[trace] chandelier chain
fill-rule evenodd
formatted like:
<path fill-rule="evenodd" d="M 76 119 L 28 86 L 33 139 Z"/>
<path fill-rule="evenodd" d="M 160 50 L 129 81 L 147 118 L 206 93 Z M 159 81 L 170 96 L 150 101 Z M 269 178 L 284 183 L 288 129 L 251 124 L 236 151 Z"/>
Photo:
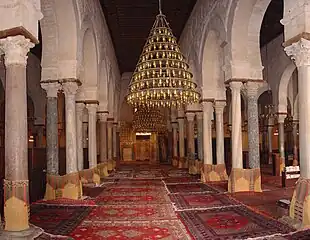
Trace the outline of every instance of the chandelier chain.
<path fill-rule="evenodd" d="M 162 12 L 162 7 L 161 0 L 157 0 L 159 1 L 159 14 L 162 15 L 163 15 Z"/>

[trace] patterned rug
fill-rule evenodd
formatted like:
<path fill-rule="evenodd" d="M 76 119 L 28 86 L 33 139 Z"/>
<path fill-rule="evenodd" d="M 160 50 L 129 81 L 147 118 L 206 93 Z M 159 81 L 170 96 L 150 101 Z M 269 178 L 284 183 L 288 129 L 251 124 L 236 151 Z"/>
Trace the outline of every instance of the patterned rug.
<path fill-rule="evenodd" d="M 191 184 L 172 184 L 166 185 L 167 189 L 168 189 L 169 193 L 173 194 L 176 193 L 191 193 L 208 192 L 217 193 L 217 190 L 214 189 L 205 184 L 201 183 L 193 183 Z"/>
<path fill-rule="evenodd" d="M 208 183 L 209 186 L 215 189 L 220 192 L 227 192 L 228 190 L 228 181 L 220 181 L 218 182 L 214 182 Z"/>
<path fill-rule="evenodd" d="M 35 240 L 74 240 L 74 239 L 70 237 L 53 235 L 45 233 L 44 233 L 39 236 L 40 237 L 35 238 Z"/>
<path fill-rule="evenodd" d="M 119 171 L 111 173 L 107 178 L 108 179 L 118 179 L 118 178 L 120 179 L 133 178 L 133 171 L 131 170 L 122 170 L 124 171 Z"/>
<path fill-rule="evenodd" d="M 126 221 L 149 220 L 147 221 L 156 220 L 161 220 L 176 219 L 177 217 L 175 213 L 171 204 L 150 204 L 148 205 L 131 205 L 133 206 L 125 205 L 107 205 L 98 207 L 93 209 L 91 213 L 85 218 L 85 221 Z"/>
<path fill-rule="evenodd" d="M 60 199 L 50 200 L 40 200 L 32 204 L 54 205 L 61 206 L 94 206 L 96 205 L 95 201 L 89 199 L 81 200 L 76 200 L 64 198 L 58 198 Z"/>
<path fill-rule="evenodd" d="M 220 240 L 229 239 L 242 239 L 266 236 L 278 233 L 286 234 L 294 230 L 290 227 L 271 218 L 268 218 L 252 211 L 245 207 L 229 207 L 231 208 L 217 209 L 186 211 L 179 212 L 179 215 L 189 231 L 195 239 L 213 240 L 214 239 Z"/>
<path fill-rule="evenodd" d="M 174 184 L 187 183 L 191 183 L 200 182 L 200 179 L 195 177 L 172 177 L 174 178 L 170 178 L 164 179 L 165 184 Z"/>
<path fill-rule="evenodd" d="M 84 196 L 88 196 L 92 198 L 94 198 L 98 196 L 104 191 L 104 187 L 100 187 L 94 188 L 83 187 L 83 194 Z"/>
<path fill-rule="evenodd" d="M 168 178 L 169 177 L 181 177 L 188 176 L 189 178 L 188 170 L 182 169 L 170 169 L 172 170 L 168 170 L 166 174 Z"/>
<path fill-rule="evenodd" d="M 135 187 L 139 186 L 148 187 L 157 187 L 164 186 L 163 182 L 160 180 L 156 180 L 138 179 L 127 179 L 129 180 L 120 179 L 118 183 L 113 185 L 115 187 L 126 187 L 131 186 Z"/>
<path fill-rule="evenodd" d="M 182 224 L 179 220 L 171 220 L 167 221 L 157 221 L 149 222 L 151 221 L 125 222 L 85 222 L 73 231 L 70 235 L 76 240 L 89 240 L 93 239 L 100 240 L 109 240 L 120 239 L 124 240 L 128 239 L 135 240 L 153 240 L 157 239 L 178 240 L 191 240 L 190 236 L 187 234 L 186 230 Z"/>
<path fill-rule="evenodd" d="M 31 205 L 30 212 L 30 223 L 42 228 L 48 233 L 56 235 L 67 235 L 82 222 L 83 219 L 89 214 L 93 207 L 78 206 L 80 207 L 66 206 L 68 207 L 37 204 L 35 205 Z"/>
<path fill-rule="evenodd" d="M 161 179 L 165 177 L 165 176 L 161 170 L 154 169 L 156 170 L 140 170 L 135 172 L 134 174 L 134 178 L 137 179 Z"/>
<path fill-rule="evenodd" d="M 99 205 L 116 205 L 137 204 L 163 204 L 170 203 L 170 201 L 169 197 L 165 194 L 161 194 L 158 192 L 159 193 L 148 194 L 141 196 L 127 195 L 129 194 L 122 196 L 100 196 L 95 199 L 96 203 Z"/>
<path fill-rule="evenodd" d="M 170 195 L 171 202 L 173 202 L 176 209 L 176 210 L 195 209 L 221 208 L 232 206 L 240 205 L 239 203 L 231 198 L 224 194 L 174 194 Z"/>

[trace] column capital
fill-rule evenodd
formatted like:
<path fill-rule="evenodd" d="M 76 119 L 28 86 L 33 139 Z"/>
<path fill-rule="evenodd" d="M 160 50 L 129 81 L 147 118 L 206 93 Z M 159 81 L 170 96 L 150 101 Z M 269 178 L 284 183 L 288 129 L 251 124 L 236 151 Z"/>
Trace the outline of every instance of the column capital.
<path fill-rule="evenodd" d="M 88 114 L 91 115 L 96 115 L 98 106 L 98 104 L 92 103 L 88 103 L 87 102 L 86 107 L 88 111 Z"/>
<path fill-rule="evenodd" d="M 32 48 L 36 45 L 30 41 L 31 40 L 24 37 L 25 36 L 18 35 L 16 36 L 12 36 L 2 39 L 0 39 L 0 49 L 5 55 L 4 57 L 6 66 L 10 65 L 15 64 L 26 66 L 27 64 L 27 57 L 28 59 L 27 53 L 29 52 L 30 48 Z"/>
<path fill-rule="evenodd" d="M 107 122 L 108 114 L 108 112 L 98 112 L 99 120 L 101 122 Z"/>
<path fill-rule="evenodd" d="M 187 120 L 192 122 L 193 120 L 194 122 L 195 114 L 194 112 L 193 112 L 187 112 L 186 115 Z"/>
<path fill-rule="evenodd" d="M 78 85 L 77 82 L 66 82 L 62 83 L 62 88 L 66 96 L 69 95 L 74 95 L 76 94 L 78 89 Z"/>
<path fill-rule="evenodd" d="M 214 106 L 214 107 L 216 114 L 219 113 L 223 113 L 224 109 L 226 105 L 226 101 L 215 101 Z"/>
<path fill-rule="evenodd" d="M 262 85 L 262 83 L 255 81 L 256 82 L 250 81 L 249 81 L 245 84 L 247 96 L 250 97 L 257 97 L 258 91 L 259 89 Z"/>
<path fill-rule="evenodd" d="M 278 123 L 284 123 L 285 119 L 287 115 L 282 113 L 279 113 L 277 117 L 278 117 Z"/>
<path fill-rule="evenodd" d="M 294 61 L 297 67 L 304 66 L 309 66 L 310 64 L 310 41 L 306 39 L 302 38 L 299 41 L 294 43 L 289 46 L 285 47 L 284 50 L 289 57 Z"/>
<path fill-rule="evenodd" d="M 86 105 L 82 102 L 76 102 L 76 112 L 81 113 L 83 113 L 85 106 Z"/>
<path fill-rule="evenodd" d="M 198 120 L 202 120 L 203 118 L 203 111 L 198 111 L 200 112 L 196 112 L 196 119 Z"/>
<path fill-rule="evenodd" d="M 243 86 L 243 82 L 239 81 L 231 81 L 229 84 L 230 89 L 233 91 L 233 90 L 238 91 L 240 91 Z"/>
<path fill-rule="evenodd" d="M 45 90 L 47 94 L 48 99 L 49 98 L 53 98 L 51 97 L 57 98 L 58 91 L 61 90 L 61 84 L 60 84 L 57 82 L 51 82 L 49 83 L 41 83 L 41 88 Z"/>
<path fill-rule="evenodd" d="M 178 127 L 178 123 L 176 122 L 171 122 L 172 129 L 177 129 Z"/>

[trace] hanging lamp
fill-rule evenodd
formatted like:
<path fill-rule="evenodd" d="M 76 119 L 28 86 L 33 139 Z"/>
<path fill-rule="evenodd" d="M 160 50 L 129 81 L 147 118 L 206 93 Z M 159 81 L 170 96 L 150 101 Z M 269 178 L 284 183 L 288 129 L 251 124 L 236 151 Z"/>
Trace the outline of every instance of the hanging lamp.
<path fill-rule="evenodd" d="M 135 108 L 142 107 L 180 107 L 187 104 L 192 104 L 199 101 L 200 95 L 196 90 L 197 84 L 192 80 L 193 75 L 189 70 L 189 66 L 186 61 L 184 56 L 181 51 L 176 39 L 171 30 L 165 16 L 162 12 L 161 7 L 161 0 L 159 0 L 159 13 L 157 16 L 141 54 L 135 70 L 132 76 L 127 97 L 127 102 Z"/>
<path fill-rule="evenodd" d="M 137 132 L 156 132 L 161 133 L 166 131 L 167 130 L 167 126 L 166 121 L 164 116 L 159 109 L 153 108 L 140 108 L 136 110 L 134 114 L 132 123 L 133 129 Z"/>

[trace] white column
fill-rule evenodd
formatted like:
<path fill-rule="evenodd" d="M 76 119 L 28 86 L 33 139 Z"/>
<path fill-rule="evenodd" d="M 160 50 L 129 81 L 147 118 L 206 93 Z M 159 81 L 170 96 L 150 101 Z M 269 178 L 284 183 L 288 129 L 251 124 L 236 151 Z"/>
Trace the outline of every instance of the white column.
<path fill-rule="evenodd" d="M 83 114 L 85 107 L 85 106 L 84 102 L 77 102 L 76 105 L 76 120 L 77 138 L 77 152 L 78 170 L 80 171 L 84 169 L 83 147 Z"/>
<path fill-rule="evenodd" d="M 187 149 L 188 149 L 187 153 L 187 157 L 190 162 L 191 160 L 193 165 L 194 164 L 195 158 L 195 149 L 194 132 L 194 123 L 195 113 L 193 112 L 187 112 L 186 115 L 188 124 L 187 127 Z"/>
<path fill-rule="evenodd" d="M 116 160 L 117 156 L 117 131 L 118 123 L 116 122 L 114 122 L 113 125 L 112 133 L 113 137 L 112 135 L 113 143 L 113 160 Z"/>
<path fill-rule="evenodd" d="M 272 143 L 273 139 L 273 131 L 274 123 L 274 119 L 273 117 L 269 117 L 268 120 L 268 163 L 271 164 L 272 164 L 272 159 L 273 147 Z"/>
<path fill-rule="evenodd" d="M 66 123 L 66 172 L 67 174 L 76 172 L 78 171 L 77 162 L 77 145 L 76 136 L 77 138 L 76 129 L 76 105 L 75 101 L 76 97 L 76 93 L 78 88 L 78 84 L 75 82 L 65 82 L 62 84 L 65 96 L 65 101 Z"/>
<path fill-rule="evenodd" d="M 173 136 L 173 156 L 174 158 L 178 158 L 178 154 L 177 141 L 178 135 L 177 137 L 178 133 L 177 131 L 178 127 L 178 123 L 176 122 L 172 122 Z"/>
<path fill-rule="evenodd" d="M 88 117 L 89 115 L 88 122 L 89 125 L 88 130 L 88 155 L 89 167 L 90 169 L 96 167 L 97 165 L 97 142 L 96 135 L 97 111 L 98 104 L 90 103 L 92 104 L 86 104 L 86 108 L 88 109 Z"/>
<path fill-rule="evenodd" d="M 196 112 L 197 130 L 198 131 L 197 136 L 197 142 L 198 154 L 198 158 L 201 162 L 203 159 L 203 113 L 202 111 L 200 112 Z"/>
<path fill-rule="evenodd" d="M 243 169 L 242 148 L 242 131 L 241 126 L 242 122 L 241 115 L 241 97 L 240 92 L 243 85 L 243 83 L 241 82 L 231 82 L 230 85 L 232 97 L 232 129 L 231 137 L 232 157 L 232 168 L 236 168 Z"/>
<path fill-rule="evenodd" d="M 224 150 L 224 130 L 223 117 L 224 109 L 226 105 L 226 101 L 225 100 L 223 101 L 215 101 L 214 110 L 215 108 L 216 122 L 216 154 L 217 164 L 223 164 L 225 163 Z"/>
<path fill-rule="evenodd" d="M 202 103 L 203 107 L 203 146 L 204 162 L 205 166 L 207 164 L 211 165 L 213 164 L 212 145 L 212 122 L 213 106 L 213 102 L 211 101 L 205 101 Z"/>
<path fill-rule="evenodd" d="M 279 146 L 279 150 L 280 156 L 285 162 L 285 136 L 284 127 L 284 123 L 286 116 L 286 114 L 279 114 L 278 117 L 278 130 L 279 136 L 278 134 Z"/>
<path fill-rule="evenodd" d="M 100 163 L 105 163 L 107 164 L 107 127 L 107 122 L 108 112 L 101 112 L 99 113 L 100 127 Z"/>
<path fill-rule="evenodd" d="M 108 118 L 107 127 L 108 143 L 107 142 L 108 150 L 108 160 L 109 162 L 113 160 L 112 157 L 113 157 L 113 153 L 112 148 L 113 148 L 112 139 L 112 134 L 113 122 L 109 119 Z"/>
<path fill-rule="evenodd" d="M 299 99 L 298 103 L 299 115 L 299 141 L 300 159 L 299 161 L 300 165 L 301 177 L 303 178 L 310 179 L 310 149 L 309 145 L 310 141 L 310 81 L 310 41 L 302 38 L 299 41 L 285 48 L 286 54 L 294 59 L 298 70 L 298 85 Z"/>
<path fill-rule="evenodd" d="M 294 146 L 293 149 L 294 153 L 293 166 L 297 166 L 298 164 L 298 148 L 297 144 L 298 138 L 298 120 L 293 120 L 293 142 Z"/>

